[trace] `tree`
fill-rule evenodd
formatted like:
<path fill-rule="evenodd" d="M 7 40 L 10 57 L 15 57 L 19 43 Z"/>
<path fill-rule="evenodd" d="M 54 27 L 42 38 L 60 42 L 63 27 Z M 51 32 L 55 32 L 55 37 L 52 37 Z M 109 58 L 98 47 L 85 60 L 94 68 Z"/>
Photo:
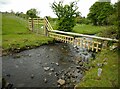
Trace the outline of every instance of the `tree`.
<path fill-rule="evenodd" d="M 118 12 L 119 8 L 118 10 L 118 5 L 120 2 L 120 1 L 116 3 L 113 5 L 113 8 L 114 10 L 111 16 L 110 14 L 107 18 L 109 25 L 116 25 L 117 27 L 119 20 L 118 19 L 119 15 L 118 17 Z"/>
<path fill-rule="evenodd" d="M 32 32 L 34 27 L 33 26 L 33 18 L 36 18 L 38 13 L 36 9 L 34 8 L 33 8 L 29 10 L 25 13 L 32 19 Z"/>
<path fill-rule="evenodd" d="M 78 3 L 74 2 L 71 2 L 70 5 L 64 5 L 63 7 L 63 2 L 60 1 L 59 3 L 54 2 L 51 7 L 56 15 L 57 15 L 58 18 L 57 23 L 57 29 L 59 30 L 68 31 L 72 31 L 73 28 L 76 24 L 76 17 L 79 16 L 80 12 L 77 11 L 78 7 L 75 5 Z"/>
<path fill-rule="evenodd" d="M 36 18 L 38 13 L 38 11 L 34 8 L 31 9 L 26 12 L 26 14 L 31 18 Z"/>
<path fill-rule="evenodd" d="M 87 17 L 91 20 L 94 25 L 107 25 L 107 17 L 112 14 L 114 10 L 113 9 L 112 4 L 111 6 L 110 2 L 96 2 L 90 7 L 89 11 L 90 9 L 90 12 Z"/>

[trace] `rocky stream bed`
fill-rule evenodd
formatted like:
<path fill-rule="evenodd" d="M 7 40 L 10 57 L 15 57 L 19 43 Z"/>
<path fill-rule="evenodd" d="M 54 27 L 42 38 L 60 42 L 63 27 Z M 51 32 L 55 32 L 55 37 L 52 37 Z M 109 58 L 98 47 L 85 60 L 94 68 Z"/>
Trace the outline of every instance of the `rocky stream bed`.
<path fill-rule="evenodd" d="M 72 45 L 63 43 L 54 43 L 56 44 L 52 44 L 41 46 L 35 49 L 26 50 L 19 53 L 17 53 L 5 56 L 2 57 L 2 76 L 5 80 L 7 83 L 11 84 L 12 87 L 74 87 L 75 85 L 75 84 L 79 83 L 81 79 L 84 75 L 84 71 L 88 70 L 87 69 L 83 64 L 83 62 L 89 63 L 89 58 L 93 56 L 92 54 L 94 53 L 90 52 L 89 52 L 85 49 L 80 49 Z"/>

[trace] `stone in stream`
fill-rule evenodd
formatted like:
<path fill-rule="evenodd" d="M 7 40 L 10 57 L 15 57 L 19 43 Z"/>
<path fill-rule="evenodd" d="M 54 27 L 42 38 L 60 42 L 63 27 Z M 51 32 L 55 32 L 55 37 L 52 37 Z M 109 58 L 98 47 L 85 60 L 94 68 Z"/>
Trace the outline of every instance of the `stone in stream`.
<path fill-rule="evenodd" d="M 44 82 L 47 83 L 47 79 L 45 77 Z"/>
<path fill-rule="evenodd" d="M 60 64 L 56 63 L 57 66 L 60 66 L 58 65 Z"/>
<path fill-rule="evenodd" d="M 50 49 L 51 53 L 53 50 L 54 49 Z"/>
<path fill-rule="evenodd" d="M 41 54 L 37 54 L 38 57 L 42 55 Z"/>
<path fill-rule="evenodd" d="M 76 78 L 76 76 L 74 75 L 70 76 L 73 78 Z"/>
<path fill-rule="evenodd" d="M 14 66 L 17 68 L 20 66 L 16 65 Z"/>
<path fill-rule="evenodd" d="M 27 55 L 30 57 L 33 55 L 29 54 Z"/>
<path fill-rule="evenodd" d="M 46 58 L 49 58 L 49 55 L 47 55 Z"/>
<path fill-rule="evenodd" d="M 47 65 L 47 63 L 44 64 Z"/>
<path fill-rule="evenodd" d="M 60 85 L 57 86 L 60 87 Z"/>
<path fill-rule="evenodd" d="M 78 68 L 77 73 L 80 73 L 80 70 Z"/>
<path fill-rule="evenodd" d="M 76 66 L 77 69 L 80 69 L 82 67 L 80 66 Z"/>
<path fill-rule="evenodd" d="M 56 82 L 60 84 L 60 85 L 64 85 L 65 84 L 65 80 L 61 79 L 60 79 Z"/>
<path fill-rule="evenodd" d="M 60 77 L 63 79 L 66 77 L 63 75 Z"/>
<path fill-rule="evenodd" d="M 54 64 L 54 62 L 51 62 L 51 64 Z"/>
<path fill-rule="evenodd" d="M 55 72 L 55 76 L 58 76 L 59 74 L 60 73 Z"/>
<path fill-rule="evenodd" d="M 31 79 L 35 78 L 34 77 L 34 76 L 35 75 L 31 74 Z"/>
<path fill-rule="evenodd" d="M 72 68 L 73 68 L 73 66 L 69 67 Z"/>
<path fill-rule="evenodd" d="M 54 72 L 55 69 L 53 68 L 51 68 L 50 71 Z"/>
<path fill-rule="evenodd" d="M 39 63 L 40 64 L 42 64 L 40 60 Z"/>
<path fill-rule="evenodd" d="M 51 74 L 53 73 L 48 73 L 49 76 L 53 75 Z"/>
<path fill-rule="evenodd" d="M 51 68 L 49 67 L 44 67 L 44 70 L 47 71 Z"/>
<path fill-rule="evenodd" d="M 8 77 L 12 76 L 10 74 L 6 74 L 7 78 Z"/>

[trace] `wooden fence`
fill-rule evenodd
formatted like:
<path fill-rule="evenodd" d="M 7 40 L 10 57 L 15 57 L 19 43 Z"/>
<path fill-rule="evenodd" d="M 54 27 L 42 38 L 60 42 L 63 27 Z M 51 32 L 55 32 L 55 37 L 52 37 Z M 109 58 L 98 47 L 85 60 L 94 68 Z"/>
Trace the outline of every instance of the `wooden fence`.
<path fill-rule="evenodd" d="M 94 51 L 94 49 L 97 53 L 100 49 L 101 51 L 101 49 L 103 45 L 102 46 L 103 43 L 101 42 L 105 41 L 109 41 L 118 42 L 118 40 L 114 39 L 101 37 L 95 36 L 93 36 L 81 34 L 71 32 L 67 32 L 55 30 L 54 31 L 50 24 L 48 20 L 47 19 L 46 17 L 44 20 L 45 25 L 44 23 L 45 35 L 53 38 L 56 40 L 63 42 L 72 44 L 78 46 L 82 48 L 87 48 L 89 50 Z M 86 39 L 88 38 L 92 38 L 92 40 Z"/>
<path fill-rule="evenodd" d="M 38 18 L 32 18 L 34 19 L 30 18 L 28 20 L 28 26 L 29 30 L 40 34 L 44 35 L 44 24 L 42 19 Z"/>

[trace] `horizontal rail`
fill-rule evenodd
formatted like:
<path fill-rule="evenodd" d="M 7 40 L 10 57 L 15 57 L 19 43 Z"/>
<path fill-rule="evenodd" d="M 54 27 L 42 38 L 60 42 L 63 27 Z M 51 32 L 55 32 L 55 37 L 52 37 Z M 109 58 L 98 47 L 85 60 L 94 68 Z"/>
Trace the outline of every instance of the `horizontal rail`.
<path fill-rule="evenodd" d="M 71 32 L 67 32 L 55 30 L 49 30 L 49 32 L 52 32 L 65 34 L 77 36 L 80 36 L 89 38 L 93 38 L 97 39 L 110 41 L 119 42 L 117 39 L 105 38 L 103 37 L 93 36 L 81 34 Z"/>

